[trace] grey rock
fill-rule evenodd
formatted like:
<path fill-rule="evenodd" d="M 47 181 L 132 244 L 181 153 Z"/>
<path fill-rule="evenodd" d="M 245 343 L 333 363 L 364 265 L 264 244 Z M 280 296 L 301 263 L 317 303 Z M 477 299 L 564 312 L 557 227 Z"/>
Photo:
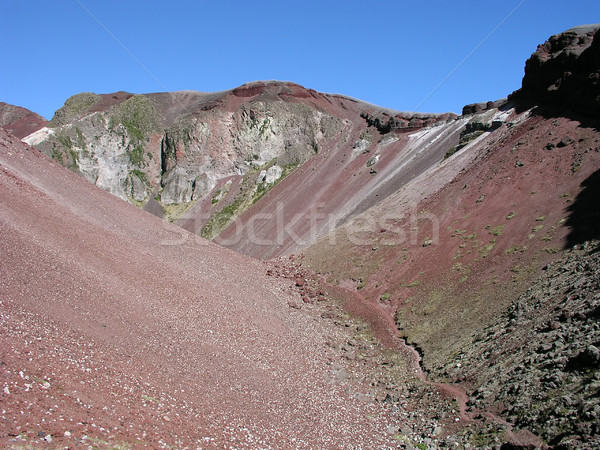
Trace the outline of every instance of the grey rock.
<path fill-rule="evenodd" d="M 207 194 L 214 186 L 214 182 L 208 178 L 207 174 L 202 174 L 198 175 L 195 168 L 177 167 L 170 172 L 164 182 L 164 187 L 161 196 L 161 202 L 166 205 L 186 203 L 200 198 Z"/>
<path fill-rule="evenodd" d="M 574 140 L 568 136 L 566 136 L 556 145 L 558 149 L 559 148 L 565 147 L 567 146 L 575 142 L 574 141 Z"/>
<path fill-rule="evenodd" d="M 126 190 L 129 197 L 138 202 L 144 201 L 148 196 L 147 188 L 146 184 L 142 181 L 136 173 L 130 173 L 127 179 L 127 185 Z"/>
<path fill-rule="evenodd" d="M 282 167 L 276 165 L 271 166 L 266 172 L 264 180 L 267 184 L 272 184 L 274 183 L 282 177 L 283 171 Z"/>

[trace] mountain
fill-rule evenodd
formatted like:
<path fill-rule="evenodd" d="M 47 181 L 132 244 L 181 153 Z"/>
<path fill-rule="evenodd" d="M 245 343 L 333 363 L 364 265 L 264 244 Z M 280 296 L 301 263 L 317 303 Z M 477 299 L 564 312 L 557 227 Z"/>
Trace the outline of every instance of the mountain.
<path fill-rule="evenodd" d="M 98 186 L 156 214 L 176 221 L 186 229 L 250 255 L 265 258 L 279 255 L 293 247 L 292 241 L 274 246 L 254 245 L 231 236 L 237 226 L 246 227 L 251 216 L 277 213 L 276 201 L 259 202 L 275 186 L 292 173 L 303 189 L 287 182 L 286 205 L 293 207 L 283 212 L 288 219 L 298 213 L 304 215 L 292 231 L 305 238 L 300 230 L 315 217 L 309 212 L 320 207 L 319 214 L 336 216 L 339 221 L 368 208 L 379 197 L 383 178 L 402 165 L 408 164 L 411 173 L 419 173 L 426 164 L 419 149 L 394 157 L 407 143 L 406 132 L 439 124 L 448 124 L 437 138 L 441 142 L 432 158 L 441 159 L 445 150 L 457 140 L 461 124 L 453 114 L 422 114 L 391 111 L 340 95 L 321 94 L 287 82 L 254 82 L 229 91 L 211 94 L 188 92 L 136 95 L 121 92 L 109 95 L 79 94 L 67 100 L 47 126 L 24 140 Z M 254 240 L 261 242 L 272 238 L 277 231 L 264 229 Z M 315 233 L 321 234 L 329 229 L 327 223 L 321 220 Z M 397 178 L 386 189 L 386 194 L 398 186 L 403 180 Z M 386 168 L 385 175 L 373 175 Z"/>
<path fill-rule="evenodd" d="M 7 167 L 2 215 L 8 231 L 6 273 L 11 330 L 24 323 L 41 336 L 34 323 L 57 323 L 51 343 L 73 328 L 77 342 L 91 342 L 120 363 L 111 376 L 97 375 L 114 390 L 113 380 L 150 379 L 148 386 L 127 384 L 125 412 L 139 414 L 132 392 L 152 408 L 153 437 L 142 436 L 142 421 L 136 436 L 118 427 L 111 442 L 139 438 L 153 446 L 174 419 L 162 409 L 168 397 L 194 403 L 193 413 L 171 403 L 171 411 L 187 411 L 176 432 L 184 446 L 198 425 L 220 444 L 236 439 L 248 446 L 269 446 L 439 446 L 596 448 L 599 444 L 600 354 L 597 203 L 600 162 L 600 25 L 586 25 L 550 37 L 526 62 L 522 87 L 504 99 L 465 106 L 460 116 L 392 111 L 341 95 L 320 93 L 289 82 L 254 82 L 223 92 L 79 94 L 68 99 L 50 122 L 38 126 L 22 140 L 92 183 L 88 184 L 6 134 L 2 167 Z M 27 351 L 15 330 L 5 348 Z M 197 414 L 216 418 L 214 428 L 198 420 Z M 237 368 L 244 366 L 257 377 L 248 382 Z M 64 379 L 77 379 L 64 359 Z M 195 387 L 190 373 L 207 373 Z M 214 403 L 200 394 L 212 389 L 217 397 Z M 132 308 L 133 316 L 125 320 L 116 313 Z M 173 380 L 190 395 L 172 391 Z M 21 386 L 12 368 L 11 386 Z M 76 352 L 74 342 L 64 341 L 68 351 Z M 287 399 L 283 380 L 291 380 Z M 188 349 L 187 342 L 200 346 L 197 352 Z M 20 362 L 7 351 L 6 361 Z M 52 354 L 35 346 L 41 357 Z M 116 330 L 103 330 L 113 320 Z M 289 404 L 304 404 L 295 412 Z"/>
<path fill-rule="evenodd" d="M 319 317 L 320 311 L 299 306 L 291 282 L 266 275 L 267 265 L 195 237 L 99 189 L 0 130 L 0 215 L 2 262 L 0 266 L 0 352 L 2 399 L 0 445 L 4 448 L 47 444 L 55 446 L 105 445 L 159 448 L 163 446 L 217 448 L 225 446 L 270 447 L 350 447 L 359 441 L 372 448 L 395 443 L 383 407 L 367 398 L 368 387 L 340 370 L 343 363 L 338 352 L 324 344 L 345 338 L 342 330 Z"/>
<path fill-rule="evenodd" d="M 21 139 L 42 128 L 49 122 L 41 116 L 24 108 L 2 102 L 0 102 L 0 127 L 2 128 L 11 134 Z"/>

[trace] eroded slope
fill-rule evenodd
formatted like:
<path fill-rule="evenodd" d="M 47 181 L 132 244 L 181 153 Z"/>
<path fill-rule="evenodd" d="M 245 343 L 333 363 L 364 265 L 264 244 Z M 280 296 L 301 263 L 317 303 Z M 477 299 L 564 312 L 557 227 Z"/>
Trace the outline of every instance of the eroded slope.
<path fill-rule="evenodd" d="M 352 292 L 348 297 L 354 306 L 358 295 L 362 310 L 381 312 L 378 323 L 392 323 L 387 330 L 391 336 L 399 335 L 421 351 L 429 378 L 464 389 L 471 401 L 465 412 L 481 420 L 489 420 L 489 431 L 479 442 L 491 443 L 505 432 L 505 420 L 528 432 L 534 432 L 550 444 L 594 448 L 599 431 L 593 424 L 598 407 L 598 375 L 597 342 L 600 337 L 595 314 L 598 285 L 593 273 L 597 258 L 570 250 L 598 237 L 598 171 L 600 167 L 600 124 L 596 110 L 594 114 L 580 102 L 562 102 L 555 90 L 570 86 L 559 81 L 584 72 L 593 85 L 595 64 L 578 60 L 578 55 L 589 58 L 597 40 L 597 26 L 569 30 L 565 37 L 553 36 L 549 45 L 541 46 L 530 61 L 542 60 L 553 68 L 548 80 L 532 90 L 526 82 L 538 74 L 526 72 L 523 88 L 505 105 L 468 106 L 464 112 L 480 114 L 499 108 L 505 119 L 483 132 L 476 123 L 467 127 L 464 139 L 444 160 L 302 253 L 306 264 L 318 271 L 328 282 Z M 594 100 L 594 90 L 579 93 Z"/>
<path fill-rule="evenodd" d="M 26 137 L 25 141 L 98 186 L 151 212 L 172 221 L 202 237 L 218 241 L 240 252 L 263 258 L 278 256 L 308 242 L 370 206 L 381 196 L 387 195 L 431 162 L 421 155 L 424 146 L 407 145 L 405 133 L 425 128 L 436 128 L 441 136 L 429 138 L 440 141 L 425 156 L 436 159 L 458 141 L 460 125 L 453 114 L 422 114 L 391 111 L 343 96 L 319 93 L 292 83 L 271 81 L 250 83 L 235 89 L 218 93 L 184 92 L 135 95 L 123 92 L 99 95 L 85 92 L 69 98 L 46 127 Z M 290 227 L 282 241 L 279 236 L 284 230 L 260 226 L 254 231 L 252 217 L 281 216 L 285 226 Z M 398 173 L 399 166 L 406 166 L 403 177 L 393 177 L 392 164 Z M 286 211 L 280 214 L 279 207 L 284 204 Z M 287 181 L 293 173 L 293 182 Z"/>
<path fill-rule="evenodd" d="M 188 234 L 96 188 L 2 131 L 0 137 L 0 219 L 2 256 L 0 286 L 2 412 L 0 425 L 2 446 L 37 445 L 45 441 L 60 446 L 99 445 L 201 447 L 350 447 L 359 442 L 370 448 L 392 442 L 381 406 L 353 398 L 363 390 L 359 382 L 337 380 L 332 368 L 338 357 L 323 342 L 337 331 L 307 308 L 299 309 L 288 306 L 299 298 L 289 291 L 289 284 L 267 277 L 265 265 Z"/>

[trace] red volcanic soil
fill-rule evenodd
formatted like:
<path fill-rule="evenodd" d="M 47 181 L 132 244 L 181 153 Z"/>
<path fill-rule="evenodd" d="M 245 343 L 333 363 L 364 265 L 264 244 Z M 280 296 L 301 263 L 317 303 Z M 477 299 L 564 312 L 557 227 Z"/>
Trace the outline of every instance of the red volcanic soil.
<path fill-rule="evenodd" d="M 20 139 L 42 128 L 47 124 L 47 120 L 41 116 L 24 108 L 0 102 L 0 126 L 7 131 Z"/>
<path fill-rule="evenodd" d="M 215 238 L 215 242 L 241 253 L 265 260 L 282 256 L 312 243 L 352 217 L 372 206 L 442 159 L 445 152 L 458 142 L 460 131 L 464 124 L 451 114 L 433 114 L 405 113 L 383 109 L 367 103 L 339 95 L 317 93 L 292 83 L 256 82 L 238 88 L 239 94 L 280 99 L 287 102 L 307 104 L 316 110 L 344 120 L 345 129 L 322 144 L 316 154 L 279 183 L 258 202 L 247 210 Z M 194 221 L 203 223 L 194 216 L 194 209 L 181 224 L 191 230 Z M 356 144 L 365 134 L 369 134 L 368 148 L 356 150 Z M 238 97 L 227 96 L 228 108 L 238 107 L 240 103 Z M 425 126 L 432 127 L 425 131 L 427 138 L 411 136 L 409 132 L 421 131 Z M 389 124 L 391 128 L 380 135 L 376 127 L 383 127 Z M 368 163 L 376 155 L 378 161 L 372 169 Z"/>
<path fill-rule="evenodd" d="M 115 105 L 119 104 L 125 101 L 133 96 L 133 94 L 122 91 L 109 94 L 100 94 L 98 100 L 94 103 L 89 112 L 104 111 Z"/>
<path fill-rule="evenodd" d="M 513 112 L 506 125 L 482 137 L 440 164 L 433 166 L 397 192 L 350 223 L 306 250 L 306 261 L 314 268 L 337 282 L 361 289 L 361 293 L 374 307 L 383 308 L 397 323 L 389 328 L 391 333 L 401 332 L 424 351 L 425 368 L 431 370 L 469 342 L 473 331 L 484 326 L 522 292 L 545 265 L 558 258 L 562 249 L 569 245 L 573 231 L 569 218 L 582 185 L 600 168 L 600 136 L 597 125 L 573 118 L 555 117 Z"/>
<path fill-rule="evenodd" d="M 91 185 L 12 136 L 0 130 L 0 324 L 0 447 L 43 444 L 64 447 L 110 445 L 142 447 L 247 448 L 373 448 L 396 444 L 386 432 L 389 422 L 381 405 L 356 398 L 365 387 L 351 379 L 341 381 L 334 377 L 332 366 L 340 362 L 338 354 L 325 345 L 328 336 L 340 332 L 320 317 L 315 305 L 296 306 L 299 298 L 287 281 L 267 276 L 267 265 L 198 238 L 164 222 Z"/>

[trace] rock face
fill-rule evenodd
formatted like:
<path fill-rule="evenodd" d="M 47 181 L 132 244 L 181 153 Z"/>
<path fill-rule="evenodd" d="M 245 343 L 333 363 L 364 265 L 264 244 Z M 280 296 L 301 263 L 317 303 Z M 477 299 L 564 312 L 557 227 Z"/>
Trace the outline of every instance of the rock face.
<path fill-rule="evenodd" d="M 123 199 L 146 199 L 159 182 L 161 173 L 160 150 L 159 145 L 162 120 L 151 101 L 147 97 L 121 93 L 102 95 L 83 93 L 69 98 L 47 126 L 28 136 L 24 140 L 94 184 Z"/>
<path fill-rule="evenodd" d="M 42 128 L 47 124 L 47 120 L 41 116 L 24 108 L 0 102 L 0 126 L 8 132 L 17 137 L 22 138 Z"/>
<path fill-rule="evenodd" d="M 124 92 L 109 94 L 82 93 L 69 98 L 45 127 L 27 136 L 25 141 L 93 183 L 119 197 L 155 212 L 160 209 L 172 221 L 195 204 L 201 203 L 186 216 L 186 223 L 193 223 L 192 231 L 213 238 L 261 198 L 283 178 L 308 161 L 322 156 L 329 158 L 344 151 L 349 142 L 354 143 L 361 132 L 365 143 L 386 146 L 398 139 L 395 134 L 455 121 L 455 115 L 400 113 L 383 109 L 346 97 L 318 93 L 295 84 L 275 81 L 250 83 L 232 90 L 216 93 L 183 92 L 135 95 Z M 384 134 L 392 136 L 386 142 L 374 143 L 373 139 Z M 235 182 L 237 191 L 225 189 L 224 183 Z M 210 231 L 202 229 L 210 223 Z"/>
<path fill-rule="evenodd" d="M 142 202 L 155 191 L 163 205 L 187 203 L 207 194 L 215 185 L 217 180 L 230 176 L 245 175 L 275 159 L 280 166 L 301 164 L 317 152 L 322 141 L 336 135 L 346 126 L 343 120 L 297 100 L 293 89 L 307 92 L 297 85 L 292 89 L 284 83 L 255 83 L 242 90 L 213 94 L 193 92 L 165 94 L 134 95 L 122 92 L 108 95 L 84 93 L 68 99 L 46 128 L 28 136 L 25 140 L 80 174 L 93 183 L 122 198 Z"/>
<path fill-rule="evenodd" d="M 581 112 L 597 115 L 600 110 L 600 32 L 600 24 L 576 27 L 559 34 L 552 36 L 533 53 L 526 63 L 524 76 L 521 89 L 513 94 L 512 98 L 527 98 L 535 101 L 565 106 Z"/>

